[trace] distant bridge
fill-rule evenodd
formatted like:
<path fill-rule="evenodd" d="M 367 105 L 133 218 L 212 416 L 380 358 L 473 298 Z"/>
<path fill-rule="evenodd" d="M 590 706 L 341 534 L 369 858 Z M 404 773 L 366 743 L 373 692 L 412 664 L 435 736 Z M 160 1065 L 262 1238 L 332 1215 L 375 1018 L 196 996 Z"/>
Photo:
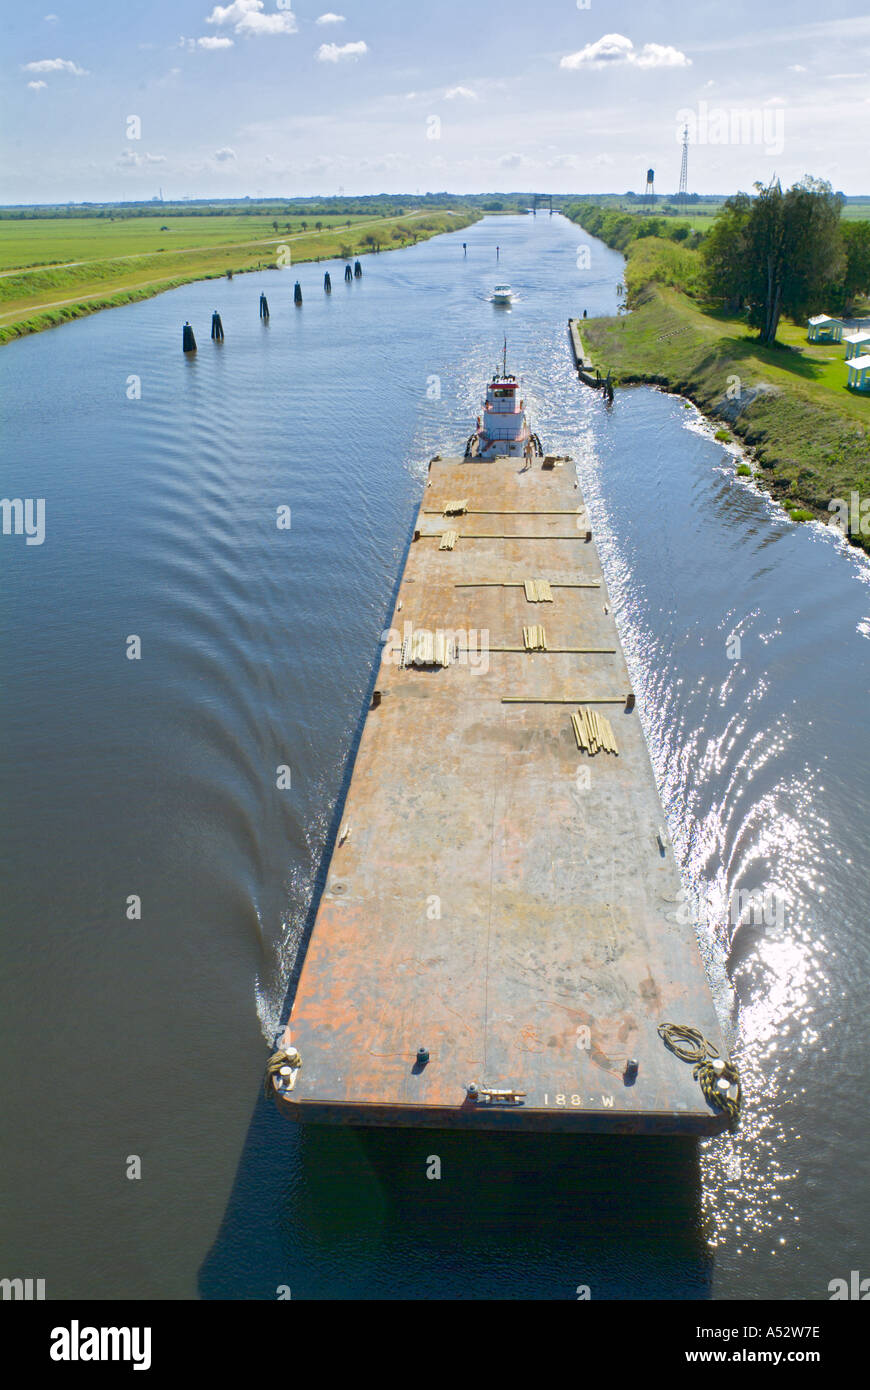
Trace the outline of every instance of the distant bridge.
<path fill-rule="evenodd" d="M 560 212 L 559 207 L 553 208 L 553 194 L 535 193 L 533 197 L 532 211 L 535 216 L 539 205 L 547 204 L 551 216 L 553 212 Z"/>

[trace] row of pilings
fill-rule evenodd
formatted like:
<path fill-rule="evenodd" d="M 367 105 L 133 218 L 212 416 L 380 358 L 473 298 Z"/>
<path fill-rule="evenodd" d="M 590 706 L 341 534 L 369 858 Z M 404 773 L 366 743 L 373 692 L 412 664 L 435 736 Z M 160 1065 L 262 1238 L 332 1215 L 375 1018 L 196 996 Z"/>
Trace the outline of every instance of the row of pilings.
<path fill-rule="evenodd" d="M 189 321 L 183 325 L 182 344 L 184 353 L 197 351 L 197 345 L 193 328 Z M 220 313 L 215 309 L 211 322 L 211 340 L 223 342 L 225 337 Z M 362 267 L 360 261 L 356 259 L 353 269 L 349 262 L 345 267 L 345 281 L 349 282 L 362 276 Z M 259 319 L 266 321 L 270 320 L 270 312 L 266 294 L 261 292 L 259 299 Z M 303 300 L 301 284 L 298 280 L 294 286 L 294 303 L 298 306 L 302 306 Z M 330 294 L 332 289 L 330 273 L 325 271 L 323 286 L 325 294 Z"/>

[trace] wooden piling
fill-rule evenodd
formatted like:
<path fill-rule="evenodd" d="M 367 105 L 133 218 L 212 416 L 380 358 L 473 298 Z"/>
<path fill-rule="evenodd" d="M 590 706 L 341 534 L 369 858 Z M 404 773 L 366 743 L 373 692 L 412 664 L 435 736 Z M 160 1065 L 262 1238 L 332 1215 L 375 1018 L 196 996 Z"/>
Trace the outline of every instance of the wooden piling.
<path fill-rule="evenodd" d="M 294 302 L 297 306 L 301 306 L 303 301 L 302 295 L 301 284 L 297 280 L 294 287 Z"/>
<path fill-rule="evenodd" d="M 220 314 L 216 309 L 213 313 L 211 325 L 211 339 L 217 341 L 224 341 L 224 333 Z"/>
<path fill-rule="evenodd" d="M 198 351 L 193 329 L 189 322 L 185 322 L 183 329 L 183 352 L 187 353 Z"/>
<path fill-rule="evenodd" d="M 267 298 L 264 293 L 261 292 L 259 304 L 259 316 L 261 319 L 268 320 L 270 316 Z"/>

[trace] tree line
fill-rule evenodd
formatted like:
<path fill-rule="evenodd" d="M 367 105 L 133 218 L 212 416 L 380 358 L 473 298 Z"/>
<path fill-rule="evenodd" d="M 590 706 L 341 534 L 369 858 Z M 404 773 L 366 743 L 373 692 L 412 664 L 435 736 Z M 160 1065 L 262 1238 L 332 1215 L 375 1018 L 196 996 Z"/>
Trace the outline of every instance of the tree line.
<path fill-rule="evenodd" d="M 703 271 L 694 285 L 681 283 L 679 287 L 712 305 L 722 305 L 731 313 L 743 312 L 763 343 L 774 344 L 782 314 L 798 321 L 818 311 L 850 315 L 860 297 L 870 296 L 870 220 L 843 221 L 841 215 L 846 199 L 828 183 L 808 176 L 784 191 L 778 181 L 768 186 L 756 183 L 754 195 L 740 192 L 726 199 L 710 228 L 703 232 L 656 215 L 643 215 L 581 201 L 566 206 L 567 215 L 614 249 L 625 252 L 632 243 L 648 237 L 679 243 L 699 254 Z"/>

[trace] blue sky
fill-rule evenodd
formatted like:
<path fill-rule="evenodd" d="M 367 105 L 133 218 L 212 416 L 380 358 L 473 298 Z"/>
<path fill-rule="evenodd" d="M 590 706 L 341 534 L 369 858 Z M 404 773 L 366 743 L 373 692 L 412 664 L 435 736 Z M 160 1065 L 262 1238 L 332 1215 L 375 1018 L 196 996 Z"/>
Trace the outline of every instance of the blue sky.
<path fill-rule="evenodd" d="M 655 167 L 657 192 L 677 188 L 680 162 L 679 130 L 690 124 L 689 191 L 729 192 L 777 174 L 785 184 L 811 172 L 850 194 L 870 193 L 870 16 L 857 4 L 831 0 L 822 8 L 803 0 L 698 0 L 694 4 L 551 0 L 342 0 L 334 6 L 287 0 L 147 0 L 140 5 L 104 0 L 11 6 L 7 0 L 3 65 L 3 169 L 0 198 L 3 203 L 152 197 L 263 196 L 444 190 L 626 191 L 642 189 L 647 166 Z"/>

